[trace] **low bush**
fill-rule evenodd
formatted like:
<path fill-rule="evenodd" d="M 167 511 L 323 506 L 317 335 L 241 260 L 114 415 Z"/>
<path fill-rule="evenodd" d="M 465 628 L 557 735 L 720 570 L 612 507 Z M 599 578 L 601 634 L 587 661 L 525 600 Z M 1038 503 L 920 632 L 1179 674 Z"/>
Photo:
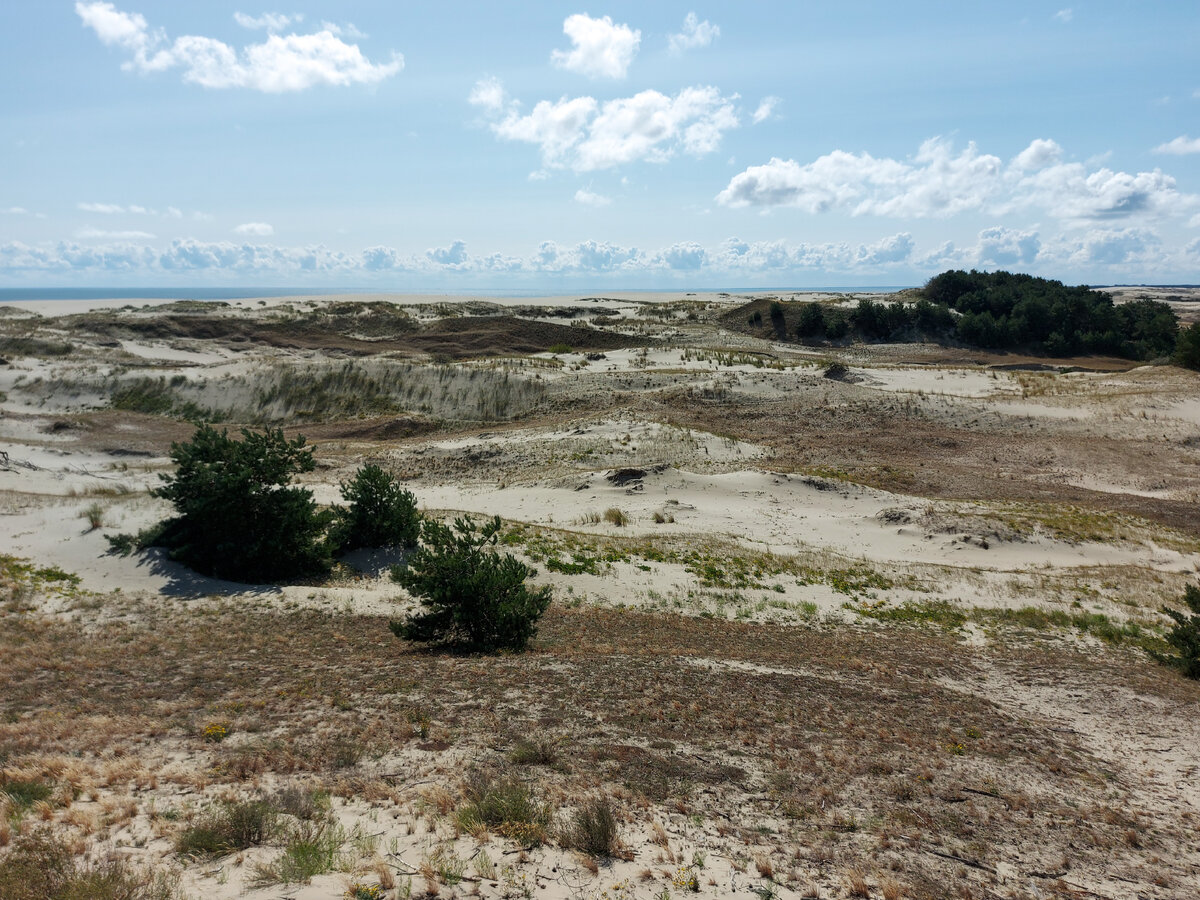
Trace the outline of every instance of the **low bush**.
<path fill-rule="evenodd" d="M 844 364 L 840 362 L 833 362 L 825 367 L 823 374 L 825 378 L 833 380 L 841 380 L 846 378 L 850 372 L 849 368 Z"/>
<path fill-rule="evenodd" d="M 327 816 L 331 808 L 329 795 L 322 791 L 312 790 L 296 785 L 290 785 L 279 789 L 272 798 L 272 803 L 282 812 L 305 821 Z"/>
<path fill-rule="evenodd" d="M 348 507 L 335 509 L 337 520 L 331 535 L 331 543 L 340 551 L 363 548 L 397 547 L 410 548 L 417 544 L 420 534 L 421 515 L 417 508 L 415 496 L 400 485 L 390 473 L 375 465 L 368 465 L 359 469 L 350 481 L 341 484 L 342 495 L 349 503 Z"/>
<path fill-rule="evenodd" d="M 519 739 L 509 753 L 509 760 L 515 765 L 523 766 L 542 765 L 550 765 L 554 763 L 557 757 L 557 752 L 553 743 L 545 739 Z"/>
<path fill-rule="evenodd" d="M 260 844 L 269 838 L 275 830 L 277 819 L 277 811 L 271 803 L 263 800 L 255 800 L 222 804 L 183 831 L 176 840 L 176 850 L 180 855 L 195 857 L 218 856 Z"/>
<path fill-rule="evenodd" d="M 541 844 L 544 840 L 551 817 L 549 808 L 537 799 L 531 786 L 511 777 L 496 777 L 489 773 L 477 770 L 471 774 L 464 789 L 465 803 L 458 809 L 456 817 L 459 826 L 466 831 L 474 831 L 484 826 L 496 833 L 524 844 Z"/>
<path fill-rule="evenodd" d="M 203 574 L 240 581 L 260 583 L 327 574 L 332 566 L 332 553 L 351 549 L 417 545 L 421 520 L 414 495 L 400 486 L 392 475 L 376 465 L 365 466 L 340 487 L 349 506 L 319 509 L 310 490 L 291 484 L 294 475 L 313 471 L 316 462 L 302 435 L 289 441 L 279 428 L 258 433 L 243 428 L 241 441 L 208 425 L 200 425 L 190 441 L 172 444 L 171 456 L 177 466 L 173 473 L 161 476 L 165 484 L 150 493 L 173 502 L 177 514 L 137 534 L 106 535 L 111 553 L 125 556 L 154 545 L 166 548 L 170 557 Z M 102 512 L 97 506 L 86 511 L 93 528 L 100 526 Z"/>
<path fill-rule="evenodd" d="M 54 788 L 51 783 L 38 779 L 16 779 L 0 781 L 0 795 L 6 796 L 12 807 L 18 810 L 26 809 L 38 802 L 47 800 L 52 796 Z"/>
<path fill-rule="evenodd" d="M 551 602 L 550 587 L 528 588 L 524 582 L 536 572 L 510 554 L 500 554 L 487 549 L 497 543 L 502 521 L 497 517 L 479 529 L 469 517 L 455 520 L 453 527 L 427 520 L 423 526 L 424 544 L 406 565 L 393 568 L 393 578 L 421 600 L 421 608 L 403 621 L 391 621 L 390 628 L 397 636 L 410 641 L 458 645 L 478 651 L 522 650 L 536 633 L 537 623 Z"/>
<path fill-rule="evenodd" d="M 1165 636 L 1166 643 L 1172 648 L 1172 652 L 1149 651 L 1156 660 L 1163 664 L 1179 670 L 1185 676 L 1191 679 L 1200 679 L 1200 588 L 1195 585 L 1187 585 L 1182 600 L 1191 612 L 1189 614 L 1165 607 L 1162 611 L 1176 623 Z"/>
<path fill-rule="evenodd" d="M 607 797 L 601 797 L 585 802 L 575 813 L 570 823 L 563 829 L 560 839 L 564 846 L 576 849 L 595 857 L 608 858 L 615 854 L 619 846 L 619 830 L 617 821 Z"/>
<path fill-rule="evenodd" d="M 303 437 L 288 441 L 279 429 L 258 433 L 243 429 L 240 441 L 207 425 L 199 427 L 190 441 L 172 444 L 171 456 L 177 467 L 152 494 L 172 502 L 178 515 L 164 523 L 160 540 L 172 557 L 203 574 L 255 583 L 326 573 L 331 563 L 324 533 L 329 521 L 329 513 L 318 510 L 309 490 L 291 485 L 293 475 L 312 471 L 316 465 Z"/>
<path fill-rule="evenodd" d="M 345 830 L 333 820 L 326 819 L 301 821 L 289 832 L 282 854 L 273 862 L 255 866 L 251 883 L 259 887 L 275 883 L 292 884 L 308 883 L 313 877 L 341 869 L 344 863 L 342 849 L 348 839 Z"/>

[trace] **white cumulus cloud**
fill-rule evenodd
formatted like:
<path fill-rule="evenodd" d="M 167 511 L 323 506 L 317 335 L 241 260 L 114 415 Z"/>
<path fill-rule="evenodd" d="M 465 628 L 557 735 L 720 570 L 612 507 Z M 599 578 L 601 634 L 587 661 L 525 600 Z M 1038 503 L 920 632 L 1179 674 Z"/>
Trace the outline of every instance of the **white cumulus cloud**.
<path fill-rule="evenodd" d="M 888 237 L 869 245 L 860 245 L 855 252 L 856 263 L 872 266 L 904 262 L 910 258 L 914 249 L 914 240 L 910 233 L 905 232 Z"/>
<path fill-rule="evenodd" d="M 978 243 L 974 251 L 974 260 L 977 264 L 1001 266 L 1011 266 L 1016 264 L 1029 265 L 1035 261 L 1041 249 L 1041 243 L 1037 233 L 1033 231 L 1026 231 L 999 226 L 995 226 L 979 232 Z"/>
<path fill-rule="evenodd" d="M 375 246 L 362 250 L 362 267 L 368 271 L 377 271 L 392 270 L 404 267 L 403 261 L 395 249 L 384 246 Z"/>
<path fill-rule="evenodd" d="M 887 273 L 894 283 L 950 267 L 1016 267 L 1060 277 L 1064 271 L 1092 272 L 1088 278 L 1130 278 L 1146 272 L 1192 272 L 1200 255 L 1200 238 L 1165 247 L 1155 230 L 1139 226 L 1124 228 L 1073 228 L 1043 240 L 1036 231 L 997 226 L 986 228 L 959 246 L 952 241 L 919 248 L 910 233 L 900 232 L 857 243 L 842 241 L 814 243 L 774 239 L 750 241 L 730 238 L 714 246 L 681 240 L 650 252 L 608 241 L 587 240 L 567 246 L 546 240 L 526 254 L 499 252 L 470 255 L 463 241 L 412 255 L 381 244 L 356 251 L 332 250 L 321 245 L 290 247 L 254 241 L 205 241 L 183 237 L 158 246 L 147 232 L 84 230 L 74 240 L 31 244 L 14 241 L 0 244 L 0 274 L 17 276 L 25 272 L 73 272 L 103 276 L 105 272 L 188 277 L 199 270 L 279 284 L 281 278 L 318 279 L 317 284 L 351 283 L 399 272 L 423 275 L 436 281 L 510 275 L 523 278 L 541 273 L 592 281 L 599 272 L 634 277 L 688 277 L 700 271 L 713 277 L 733 279 L 819 277 L 821 273 L 846 273 L 854 276 Z"/>
<path fill-rule="evenodd" d="M 758 124 L 770 118 L 774 114 L 774 110 L 781 101 L 779 97 L 772 96 L 768 96 L 763 98 L 751 117 L 753 124 Z"/>
<path fill-rule="evenodd" d="M 739 125 L 733 97 L 725 97 L 714 87 L 687 87 L 673 97 L 649 89 L 631 97 L 599 102 L 591 96 L 540 102 L 524 117 L 514 110 L 491 127 L 500 138 L 539 144 L 544 166 L 551 168 L 569 168 L 579 171 L 599 170 L 637 161 L 664 162 L 680 151 L 697 156 L 715 151 L 724 132 Z"/>
<path fill-rule="evenodd" d="M 1073 19 L 1074 13 L 1073 8 L 1064 8 L 1059 10 L 1054 14 L 1053 18 L 1057 21 L 1064 24 L 1071 22 Z"/>
<path fill-rule="evenodd" d="M 662 251 L 661 258 L 668 268 L 676 270 L 694 271 L 703 268 L 708 261 L 708 253 L 702 246 L 695 242 L 679 242 Z"/>
<path fill-rule="evenodd" d="M 274 235 L 274 229 L 272 225 L 262 222 L 251 222 L 238 225 L 233 230 L 234 233 L 242 236 L 256 236 L 260 237 Z"/>
<path fill-rule="evenodd" d="M 609 16 L 595 19 L 584 13 L 568 16 L 564 21 L 563 30 L 573 44 L 572 50 L 554 50 L 551 54 L 552 63 L 561 68 L 592 78 L 620 79 L 625 77 L 640 44 L 641 32 L 623 24 L 615 24 Z"/>
<path fill-rule="evenodd" d="M 578 266 L 583 269 L 598 271 L 610 270 L 632 262 L 639 257 L 639 251 L 635 248 L 625 248 L 606 242 L 597 242 L 592 240 L 579 243 L 574 251 Z"/>
<path fill-rule="evenodd" d="M 15 215 L 23 215 L 28 214 L 28 210 L 26 208 L 18 206 L 6 207 L 0 211 L 6 214 Z"/>
<path fill-rule="evenodd" d="M 395 52 L 387 63 L 371 63 L 356 45 L 347 43 L 327 28 L 310 34 L 269 34 L 264 42 L 249 45 L 239 50 L 217 39 L 188 34 L 170 41 L 161 29 L 151 29 L 143 15 L 122 12 L 109 2 L 78 2 L 74 6 L 85 26 L 92 28 L 103 43 L 124 48 L 132 56 L 122 67 L 145 74 L 179 68 L 184 81 L 208 88 L 245 88 L 271 93 L 298 91 L 320 85 L 376 84 L 403 69 L 403 57 Z"/>
<path fill-rule="evenodd" d="M 575 201 L 583 205 L 595 207 L 602 207 L 610 205 L 612 200 L 608 197 L 582 188 L 577 190 L 574 196 Z"/>
<path fill-rule="evenodd" d="M 444 266 L 461 266 L 466 264 L 469 259 L 464 241 L 456 240 L 448 247 L 430 249 L 426 255 L 434 262 Z"/>
<path fill-rule="evenodd" d="M 1149 261 L 1161 242 L 1154 231 L 1144 228 L 1127 228 L 1123 229 L 1103 229 L 1091 230 L 1076 240 L 1064 239 L 1063 248 L 1068 251 L 1070 262 L 1080 265 L 1097 264 L 1108 266 L 1126 265 Z"/>
<path fill-rule="evenodd" d="M 496 77 L 486 77 L 478 80 L 468 96 L 468 102 L 472 105 L 478 106 L 489 112 L 498 113 L 502 111 L 506 104 L 506 92 L 501 82 Z"/>
<path fill-rule="evenodd" d="M 851 214 L 905 217 L 947 217 L 970 211 L 1008 212 L 1020 208 L 1043 208 L 1056 217 L 1067 219 L 1105 219 L 1148 213 L 1179 214 L 1200 203 L 1200 197 L 1179 193 L 1174 179 L 1158 170 L 1133 174 L 1102 168 L 1091 171 L 1082 164 L 1061 162 L 1061 148 L 1051 140 L 1035 140 L 1006 166 L 999 157 L 981 152 L 973 142 L 957 153 L 949 142 L 936 138 L 925 141 L 911 160 L 899 160 L 837 150 L 806 164 L 775 158 L 763 165 L 752 166 L 732 178 L 716 200 L 727 207 L 795 207 L 814 214 L 837 210 Z"/>
<path fill-rule="evenodd" d="M 241 12 L 235 12 L 233 16 L 236 22 L 242 27 L 253 30 L 265 30 L 271 33 L 281 31 L 291 24 L 300 22 L 304 18 L 303 14 L 290 15 L 277 13 L 264 13 L 258 17 L 254 17 Z"/>
<path fill-rule="evenodd" d="M 1025 171 L 1042 169 L 1060 162 L 1062 155 L 1061 147 L 1054 140 L 1042 139 L 1034 139 L 1027 148 L 1015 156 L 1011 164 L 1014 169 Z"/>
<path fill-rule="evenodd" d="M 1185 136 L 1180 136 L 1168 142 L 1161 144 L 1154 148 L 1154 153 L 1176 155 L 1184 155 L 1200 153 L 1200 138 L 1192 138 Z"/>
<path fill-rule="evenodd" d="M 668 42 L 670 50 L 674 53 L 681 53 L 685 50 L 709 46 L 720 34 L 720 28 L 706 20 L 700 22 L 694 11 L 689 11 L 685 18 L 682 31 L 669 35 Z"/>

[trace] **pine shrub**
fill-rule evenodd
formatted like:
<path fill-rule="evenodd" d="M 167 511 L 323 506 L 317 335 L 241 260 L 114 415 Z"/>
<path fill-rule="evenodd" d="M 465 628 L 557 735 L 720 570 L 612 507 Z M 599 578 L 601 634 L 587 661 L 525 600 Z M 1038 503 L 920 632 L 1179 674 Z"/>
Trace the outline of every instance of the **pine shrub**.
<path fill-rule="evenodd" d="M 402 621 L 391 621 L 390 628 L 397 636 L 410 641 L 456 645 L 484 652 L 524 649 L 536 632 L 537 622 L 550 604 L 550 587 L 529 588 L 524 582 L 536 572 L 510 554 L 501 554 L 488 549 L 497 542 L 501 524 L 499 516 L 479 528 L 470 518 L 457 518 L 452 526 L 425 520 L 422 531 L 423 543 L 406 566 L 393 568 L 393 578 L 420 599 L 420 609 Z"/>

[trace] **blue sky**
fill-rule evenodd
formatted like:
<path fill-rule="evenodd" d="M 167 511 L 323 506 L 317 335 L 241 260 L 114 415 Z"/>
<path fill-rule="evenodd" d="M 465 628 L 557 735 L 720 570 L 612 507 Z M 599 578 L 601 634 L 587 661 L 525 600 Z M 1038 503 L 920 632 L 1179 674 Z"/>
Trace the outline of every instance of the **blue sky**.
<path fill-rule="evenodd" d="M 238 285 L 545 290 L 909 284 L 949 267 L 1010 268 L 1081 283 L 1200 282 L 1200 17 L 1194 2 L 908 3 L 903 2 L 647 4 L 300 2 L 264 6 L 221 0 L 7 0 L 0 13 L 0 286 Z"/>

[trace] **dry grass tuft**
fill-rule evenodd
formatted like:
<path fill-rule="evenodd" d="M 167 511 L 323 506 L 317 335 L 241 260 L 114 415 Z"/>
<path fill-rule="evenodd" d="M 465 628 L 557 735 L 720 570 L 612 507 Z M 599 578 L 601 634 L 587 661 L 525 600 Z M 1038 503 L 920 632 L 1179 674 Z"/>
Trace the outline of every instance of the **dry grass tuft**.
<path fill-rule="evenodd" d="M 848 889 L 850 897 L 863 898 L 870 898 L 870 885 L 866 875 L 861 870 L 850 870 L 847 874 Z"/>

